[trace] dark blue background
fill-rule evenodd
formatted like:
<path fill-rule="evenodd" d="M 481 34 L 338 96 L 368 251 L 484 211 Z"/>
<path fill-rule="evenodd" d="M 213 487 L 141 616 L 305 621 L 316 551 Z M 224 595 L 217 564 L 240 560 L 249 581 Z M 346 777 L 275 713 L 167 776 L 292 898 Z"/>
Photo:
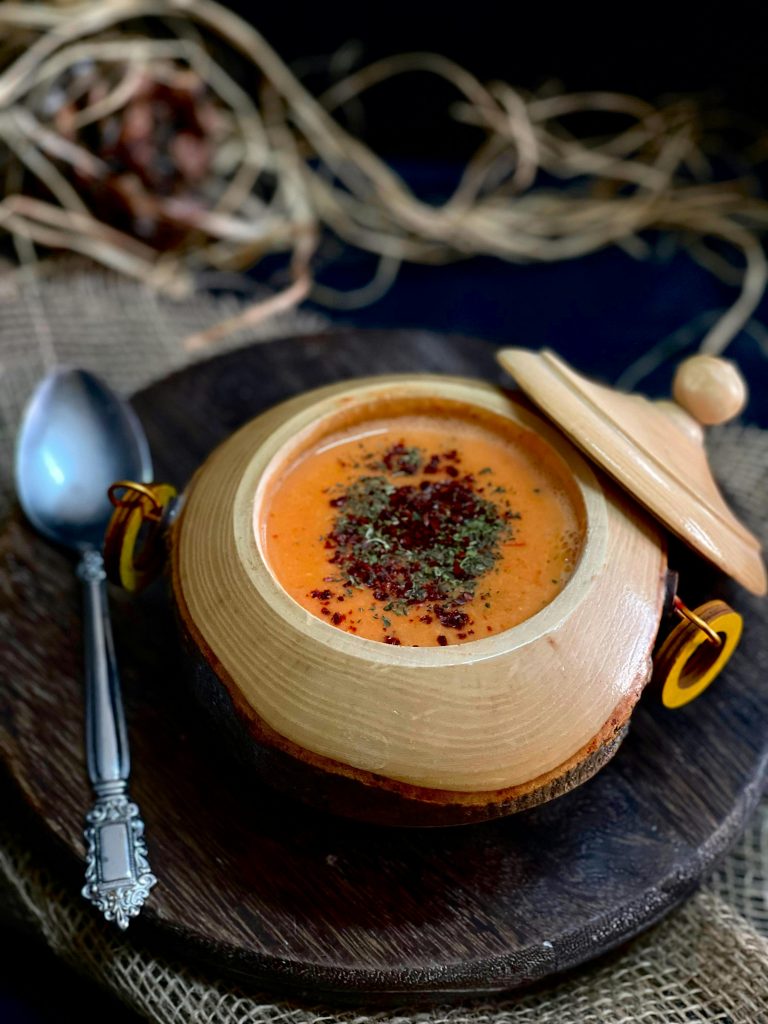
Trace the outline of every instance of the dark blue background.
<path fill-rule="evenodd" d="M 640 262 L 613 248 L 562 264 L 518 266 L 487 259 L 443 267 L 405 266 L 390 293 L 366 309 L 334 314 L 341 322 L 371 327 L 416 327 L 480 337 L 505 345 L 553 348 L 577 368 L 613 383 L 652 346 L 666 340 L 675 354 L 650 375 L 637 382 L 637 389 L 653 395 L 668 395 L 675 366 L 681 358 L 696 351 L 708 327 L 735 299 L 738 290 L 722 283 L 680 250 Z M 757 323 L 740 333 L 724 354 L 738 363 L 750 383 L 751 395 L 744 419 L 768 427 L 768 407 L 765 401 L 768 359 L 758 340 L 764 332 Z M 364 281 L 364 261 L 325 276 L 340 287 L 349 288 Z M 765 323 L 768 302 L 764 298 L 756 318 Z"/>

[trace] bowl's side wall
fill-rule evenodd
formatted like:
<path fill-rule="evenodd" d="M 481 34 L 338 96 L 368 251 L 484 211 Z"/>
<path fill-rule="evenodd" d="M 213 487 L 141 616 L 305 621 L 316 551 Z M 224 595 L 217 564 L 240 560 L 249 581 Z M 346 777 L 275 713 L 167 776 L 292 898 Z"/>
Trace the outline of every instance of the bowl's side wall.
<path fill-rule="evenodd" d="M 627 733 L 634 700 L 624 700 L 594 739 L 562 766 L 526 784 L 499 790 L 469 794 L 411 786 L 310 753 L 275 733 L 238 696 L 236 688 L 226 681 L 220 666 L 213 668 L 197 638 L 189 634 L 183 613 L 178 618 L 183 644 L 185 670 L 200 708 L 214 719 L 227 749 L 243 769 L 285 795 L 325 812 L 379 825 L 402 827 L 442 827 L 478 823 L 532 808 L 557 797 L 587 781 L 613 757 Z"/>

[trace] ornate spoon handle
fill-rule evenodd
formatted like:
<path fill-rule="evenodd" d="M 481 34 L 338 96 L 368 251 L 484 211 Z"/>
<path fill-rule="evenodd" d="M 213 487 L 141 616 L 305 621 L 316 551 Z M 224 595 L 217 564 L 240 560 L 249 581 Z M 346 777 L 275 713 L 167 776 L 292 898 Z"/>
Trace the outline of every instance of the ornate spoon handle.
<path fill-rule="evenodd" d="M 106 597 L 104 564 L 100 552 L 90 548 L 84 554 L 76 572 L 84 586 L 84 627 L 86 682 L 86 748 L 88 773 L 97 797 L 96 802 L 86 817 L 85 837 L 87 844 L 86 882 L 81 893 L 102 911 L 107 920 L 114 920 L 122 930 L 127 928 L 131 918 L 137 916 L 156 880 L 149 867 L 143 825 L 138 808 L 128 797 L 127 786 L 130 769 L 128 741 Z"/>

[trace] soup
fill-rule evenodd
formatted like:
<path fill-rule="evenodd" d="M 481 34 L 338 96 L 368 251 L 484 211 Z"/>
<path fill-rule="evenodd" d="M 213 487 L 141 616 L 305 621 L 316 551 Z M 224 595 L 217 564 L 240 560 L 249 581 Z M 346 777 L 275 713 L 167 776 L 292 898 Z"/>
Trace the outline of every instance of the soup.
<path fill-rule="evenodd" d="M 584 530 L 582 501 L 562 460 L 540 437 L 489 411 L 449 402 L 442 411 L 421 400 L 412 411 L 347 423 L 317 438 L 270 474 L 257 515 L 260 544 L 270 569 L 285 591 L 308 611 L 335 627 L 357 636 L 395 645 L 442 646 L 466 643 L 511 628 L 549 604 L 568 582 L 579 558 Z"/>

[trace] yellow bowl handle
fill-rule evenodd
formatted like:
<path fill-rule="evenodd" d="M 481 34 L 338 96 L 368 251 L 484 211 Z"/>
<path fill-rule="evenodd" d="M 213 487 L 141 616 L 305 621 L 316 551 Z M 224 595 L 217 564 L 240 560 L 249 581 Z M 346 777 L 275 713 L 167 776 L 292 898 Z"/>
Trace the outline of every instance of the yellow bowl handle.
<path fill-rule="evenodd" d="M 109 488 L 109 499 L 115 507 L 106 530 L 104 545 L 104 561 L 108 579 L 131 592 L 138 592 L 148 585 L 160 573 L 165 557 L 164 535 L 166 527 L 166 513 L 177 492 L 173 485 L 161 483 L 146 484 L 126 480 L 117 482 Z"/>
<path fill-rule="evenodd" d="M 719 674 L 729 660 L 740 640 L 743 623 L 742 617 L 722 600 L 711 600 L 691 611 L 676 599 L 675 608 L 684 618 L 670 633 L 655 656 L 654 679 L 662 683 L 662 704 L 673 709 L 681 707 L 700 696 Z"/>

